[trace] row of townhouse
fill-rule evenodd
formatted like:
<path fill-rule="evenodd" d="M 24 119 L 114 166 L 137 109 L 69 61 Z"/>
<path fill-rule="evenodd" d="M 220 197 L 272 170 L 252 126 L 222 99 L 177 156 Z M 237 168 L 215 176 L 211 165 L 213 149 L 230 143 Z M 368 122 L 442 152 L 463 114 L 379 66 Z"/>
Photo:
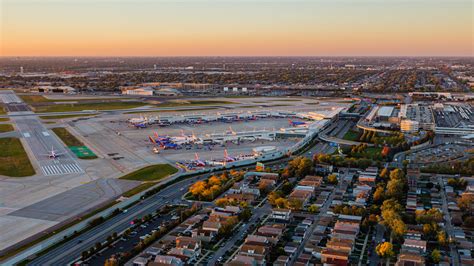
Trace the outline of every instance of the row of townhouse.
<path fill-rule="evenodd" d="M 237 206 L 226 206 L 225 208 L 221 208 L 217 207 L 213 208 L 212 209 L 207 220 L 204 221 L 201 226 L 192 230 L 192 237 L 201 241 L 206 242 L 210 242 L 214 240 L 217 236 L 220 229 L 227 220 L 231 217 L 237 217 L 241 211 L 241 208 Z"/>
<path fill-rule="evenodd" d="M 299 181 L 297 185 L 293 190 L 288 197 L 288 200 L 297 200 L 301 202 L 303 207 L 307 206 L 312 198 L 314 198 L 316 194 L 321 186 L 323 179 L 321 176 L 312 176 L 308 175 Z"/>
<path fill-rule="evenodd" d="M 426 252 L 427 248 L 427 243 L 425 240 L 421 240 L 421 234 L 419 238 L 406 238 L 402 246 L 399 254 L 397 259 L 396 266 L 421 266 L 426 264 L 424 256 Z"/>
<path fill-rule="evenodd" d="M 183 235 L 189 234 L 195 227 L 202 223 L 203 220 L 207 218 L 207 214 L 196 214 L 186 220 L 158 241 L 154 243 L 138 256 L 133 259 L 132 263 L 134 266 L 157 265 L 180 265 L 191 264 L 196 261 L 201 254 L 201 240 Z"/>
<path fill-rule="evenodd" d="M 458 202 L 459 198 L 469 198 L 474 199 L 474 177 L 463 177 L 464 180 L 467 181 L 467 185 L 465 189 L 456 189 L 448 185 L 447 184 L 447 179 L 452 176 L 447 176 L 443 178 L 446 197 L 449 213 L 451 217 L 451 222 L 453 226 L 451 237 L 456 246 L 456 249 L 459 255 L 461 265 L 474 265 L 473 253 L 474 247 L 474 230 L 465 225 L 466 217 L 473 217 L 474 212 L 460 209 Z M 471 199 L 471 205 L 470 210 L 474 209 Z M 459 178 L 458 176 L 453 178 Z"/>
<path fill-rule="evenodd" d="M 330 235 L 330 239 L 327 243 L 325 248 L 322 249 L 321 254 L 321 259 L 322 263 L 343 266 L 349 265 L 349 257 L 354 249 L 355 243 L 356 238 L 360 231 L 360 225 L 362 218 L 361 216 L 345 215 L 339 215 Z"/>
<path fill-rule="evenodd" d="M 268 223 L 258 228 L 255 233 L 247 236 L 243 244 L 234 258 L 229 262 L 225 264 L 229 266 L 239 265 L 250 266 L 267 265 L 268 256 L 272 248 L 279 242 L 285 231 L 286 227 L 286 223 Z"/>
<path fill-rule="evenodd" d="M 243 201 L 250 205 L 254 203 L 261 195 L 261 188 L 265 188 L 269 191 L 276 187 L 279 180 L 279 174 L 275 173 L 259 172 L 248 172 L 241 181 L 237 182 L 229 189 L 224 198 L 237 200 L 238 201 Z"/>
<path fill-rule="evenodd" d="M 433 185 L 438 183 L 436 176 L 430 174 L 426 175 L 422 175 L 418 169 L 407 169 L 407 177 L 409 188 L 407 195 L 407 199 L 406 210 L 408 214 L 414 214 L 418 210 L 426 210 L 432 208 L 442 209 L 442 198 L 439 190 Z M 428 202 L 422 198 L 426 198 L 426 195 L 429 195 L 429 202 Z"/>

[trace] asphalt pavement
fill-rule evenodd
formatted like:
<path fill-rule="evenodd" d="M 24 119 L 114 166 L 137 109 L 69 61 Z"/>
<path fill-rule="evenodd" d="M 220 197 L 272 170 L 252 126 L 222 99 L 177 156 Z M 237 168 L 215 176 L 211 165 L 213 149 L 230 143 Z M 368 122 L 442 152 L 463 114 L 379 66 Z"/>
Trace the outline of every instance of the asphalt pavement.
<path fill-rule="evenodd" d="M 454 237 L 454 228 L 451 222 L 451 218 L 447 202 L 444 182 L 441 176 L 438 176 L 438 182 L 441 187 L 441 194 L 440 192 L 442 199 L 442 209 L 444 216 L 443 216 L 445 223 L 445 228 L 448 235 L 448 237 Z M 452 243 L 449 244 L 450 252 L 450 256 L 452 265 L 456 266 L 460 265 L 460 261 L 459 254 L 456 248 L 456 244 Z"/>
<path fill-rule="evenodd" d="M 99 225 L 62 244 L 28 263 L 28 265 L 66 265 L 76 260 L 81 256 L 82 251 L 87 250 L 94 246 L 96 242 L 104 242 L 108 236 L 115 232 L 119 233 L 125 230 L 130 226 L 130 222 L 136 219 L 141 218 L 146 215 L 154 212 L 158 209 L 166 205 L 175 202 L 180 202 L 183 195 L 187 192 L 186 188 L 199 179 L 204 178 L 201 176 L 196 176 L 173 184 L 151 197 L 145 199 L 140 203 L 133 206 L 126 211 L 119 214 Z"/>
<path fill-rule="evenodd" d="M 329 209 L 332 203 L 335 196 L 335 192 L 338 188 L 342 188 L 345 191 L 347 188 L 348 184 L 344 179 L 345 176 L 350 174 L 346 168 L 344 174 L 342 177 L 341 177 L 338 184 L 331 193 L 323 205 L 320 209 L 320 212 L 317 214 L 313 223 L 309 229 L 306 235 L 301 242 L 298 247 L 295 253 L 290 257 L 290 261 L 289 265 L 294 265 L 296 261 L 296 260 L 303 251 L 306 243 L 311 237 L 316 227 L 321 216 L 321 215 L 326 214 L 326 213 Z"/>
<path fill-rule="evenodd" d="M 244 239 L 248 233 L 250 226 L 256 224 L 258 219 L 270 214 L 271 212 L 271 207 L 267 202 L 261 207 L 253 209 L 252 215 L 248 222 L 246 222 L 241 226 L 240 226 L 236 232 L 234 232 L 230 239 L 227 240 L 224 245 L 217 250 L 212 256 L 209 260 L 207 264 L 209 266 L 214 266 L 218 262 L 219 258 L 223 257 L 226 252 L 233 249 L 231 248 L 240 240 Z"/>

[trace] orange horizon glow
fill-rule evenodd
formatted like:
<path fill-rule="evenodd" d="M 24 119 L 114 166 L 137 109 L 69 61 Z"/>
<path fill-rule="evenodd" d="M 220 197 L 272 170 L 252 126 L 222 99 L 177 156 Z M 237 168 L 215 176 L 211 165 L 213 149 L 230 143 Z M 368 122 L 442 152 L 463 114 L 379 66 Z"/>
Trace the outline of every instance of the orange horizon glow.
<path fill-rule="evenodd" d="M 98 1 L 58 0 L 54 1 L 16 0 L 1 0 L 0 56 L 342 56 L 473 56 L 474 47 L 472 1 L 432 1 L 424 0 L 412 1 L 396 0 L 384 2 L 377 0 L 362 1 L 356 5 L 343 0 L 337 1 L 322 0 L 290 2 L 251 2 L 238 0 L 219 2 L 213 0 L 191 1 L 180 3 L 161 1 Z"/>

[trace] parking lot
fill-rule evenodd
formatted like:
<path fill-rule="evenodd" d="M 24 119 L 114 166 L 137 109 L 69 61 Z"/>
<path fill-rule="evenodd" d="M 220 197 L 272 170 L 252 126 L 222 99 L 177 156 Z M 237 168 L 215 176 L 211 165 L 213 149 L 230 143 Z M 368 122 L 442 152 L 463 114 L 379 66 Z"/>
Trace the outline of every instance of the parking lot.
<path fill-rule="evenodd" d="M 468 155 L 467 154 L 466 150 L 468 147 L 464 145 L 456 144 L 441 144 L 436 146 L 409 154 L 407 158 L 411 163 L 422 164 L 431 164 L 450 161 L 460 159 Z"/>

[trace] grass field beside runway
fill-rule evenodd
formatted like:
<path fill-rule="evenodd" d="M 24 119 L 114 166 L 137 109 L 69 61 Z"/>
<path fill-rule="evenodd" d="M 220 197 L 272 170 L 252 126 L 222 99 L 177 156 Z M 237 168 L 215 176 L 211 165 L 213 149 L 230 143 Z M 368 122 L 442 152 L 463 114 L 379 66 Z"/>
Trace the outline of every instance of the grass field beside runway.
<path fill-rule="evenodd" d="M 193 100 L 189 101 L 183 100 L 185 101 L 173 101 L 161 103 L 156 105 L 158 107 L 171 107 L 190 106 L 197 106 L 216 105 L 220 105 L 236 104 L 238 103 L 229 101 L 225 101 L 199 100 Z"/>
<path fill-rule="evenodd" d="M 50 120 L 65 119 L 69 118 L 84 117 L 96 116 L 98 114 L 80 114 L 76 115 L 61 115 L 43 116 L 39 116 L 39 118 L 46 120 Z"/>
<path fill-rule="evenodd" d="M 147 104 L 146 102 L 128 101 L 108 101 L 104 102 L 82 103 L 55 104 L 39 106 L 34 106 L 35 112 L 70 112 L 74 111 L 95 110 L 109 110 L 126 109 L 130 109 L 134 108 L 141 107 L 148 105 L 155 107 L 170 107 L 193 106 L 222 105 L 235 104 L 234 102 L 224 101 L 194 101 L 172 102 L 166 102 L 153 105 L 154 104 Z"/>
<path fill-rule="evenodd" d="M 56 102 L 63 102 L 84 101 L 111 101 L 123 99 L 130 99 L 121 97 L 120 99 L 118 98 L 112 98 L 108 97 L 101 98 L 97 97 L 79 98 L 74 97 L 61 99 L 54 99 L 48 98 L 42 95 L 19 95 L 20 98 L 25 102 L 29 104 L 41 103 Z"/>
<path fill-rule="evenodd" d="M 198 111 L 211 110 L 218 109 L 218 107 L 208 107 L 206 108 L 185 109 L 169 110 L 150 111 L 133 111 L 123 113 L 125 114 L 138 114 L 136 113 L 147 115 L 145 114 L 154 113 L 164 113 L 169 112 L 167 113 L 174 112 L 191 112 Z"/>
<path fill-rule="evenodd" d="M 67 130 L 66 128 L 53 128 L 52 131 L 68 146 L 83 146 L 84 144 Z"/>
<path fill-rule="evenodd" d="M 33 103 L 39 103 L 48 102 L 52 102 L 52 100 L 50 100 L 41 95 L 19 95 L 20 98 L 25 102 L 30 104 Z"/>
<path fill-rule="evenodd" d="M 121 179 L 131 180 L 138 181 L 158 181 L 165 177 L 166 177 L 175 173 L 179 170 L 168 164 L 157 164 L 155 165 L 148 166 L 126 175 L 120 178 Z"/>
<path fill-rule="evenodd" d="M 14 129 L 13 125 L 9 124 L 0 124 L 0 133 L 2 133 L 14 131 Z"/>
<path fill-rule="evenodd" d="M 89 149 L 85 146 L 83 142 L 78 139 L 73 135 L 65 128 L 53 128 L 52 130 L 68 147 L 78 158 L 83 159 L 94 159 L 98 157 Z"/>
<path fill-rule="evenodd" d="M 10 176 L 11 177 L 19 177 L 30 176 L 35 174 L 33 167 L 19 139 L 17 138 L 0 138 L 0 175 Z"/>
<path fill-rule="evenodd" d="M 140 107 L 147 105 L 146 103 L 140 102 L 98 102 L 94 103 L 82 103 L 60 104 L 56 104 L 41 106 L 36 106 L 35 109 L 36 112 L 70 112 L 74 111 L 95 110 L 109 110 L 124 109 L 128 109 Z"/>

